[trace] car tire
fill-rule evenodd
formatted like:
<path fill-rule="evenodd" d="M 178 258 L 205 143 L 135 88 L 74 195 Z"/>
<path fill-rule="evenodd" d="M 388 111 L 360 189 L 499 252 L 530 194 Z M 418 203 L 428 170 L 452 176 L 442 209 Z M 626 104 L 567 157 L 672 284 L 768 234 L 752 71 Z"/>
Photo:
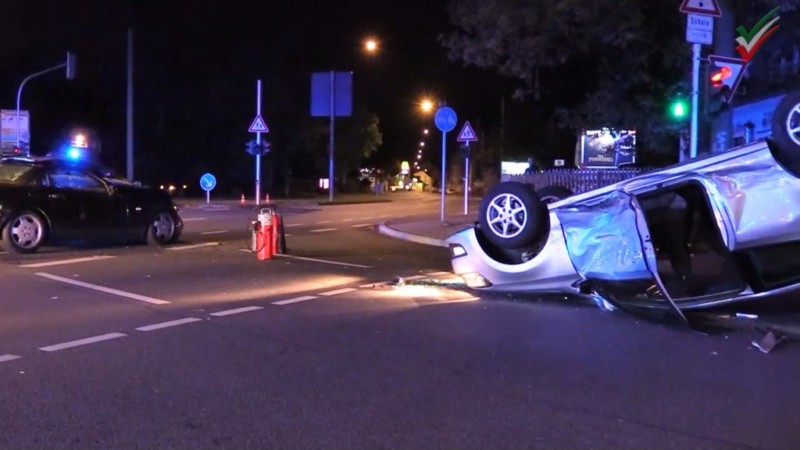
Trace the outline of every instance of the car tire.
<path fill-rule="evenodd" d="M 536 191 L 538 196 L 540 200 L 546 204 L 554 203 L 554 202 L 562 200 L 569 197 L 573 195 L 572 191 L 567 188 L 560 186 L 554 185 L 550 185 L 542 188 Z"/>
<path fill-rule="evenodd" d="M 777 106 L 773 114 L 772 121 L 772 145 L 770 145 L 770 149 L 773 156 L 786 170 L 796 177 L 800 177 L 800 91 L 788 93 Z"/>
<path fill-rule="evenodd" d="M 479 211 L 479 222 L 485 236 L 492 243 L 503 249 L 517 249 L 530 246 L 544 238 L 547 234 L 549 227 L 549 212 L 546 205 L 541 201 L 532 187 L 526 184 L 515 182 L 502 182 L 492 187 L 482 199 Z"/>
<path fill-rule="evenodd" d="M 24 210 L 13 215 L 2 230 L 3 246 L 9 252 L 20 254 L 34 253 L 42 246 L 45 241 L 47 234 L 47 227 L 46 222 L 42 216 L 36 212 Z"/>
<path fill-rule="evenodd" d="M 150 222 L 146 231 L 146 239 L 148 244 L 153 245 L 167 245 L 172 243 L 177 240 L 179 233 L 177 221 L 171 212 L 167 210 L 163 210 L 156 213 Z"/>

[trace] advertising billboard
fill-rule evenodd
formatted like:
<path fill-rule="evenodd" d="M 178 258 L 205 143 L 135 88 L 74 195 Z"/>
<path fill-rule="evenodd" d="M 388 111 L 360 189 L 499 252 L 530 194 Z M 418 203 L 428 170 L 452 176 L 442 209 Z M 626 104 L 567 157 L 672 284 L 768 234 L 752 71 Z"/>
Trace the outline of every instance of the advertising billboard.
<path fill-rule="evenodd" d="M 20 110 L 19 121 L 19 127 L 17 127 L 17 114 L 16 110 L 0 110 L 0 154 L 5 155 L 13 154 L 13 149 L 17 142 L 17 134 L 19 131 L 20 143 L 20 147 L 26 151 L 29 147 L 30 138 L 29 119 L 29 113 L 25 110 Z"/>
<path fill-rule="evenodd" d="M 602 128 L 594 130 L 584 130 L 581 134 L 576 153 L 576 166 L 583 168 L 617 168 L 624 165 L 634 164 L 636 160 L 636 130 L 619 130 L 611 128 Z"/>

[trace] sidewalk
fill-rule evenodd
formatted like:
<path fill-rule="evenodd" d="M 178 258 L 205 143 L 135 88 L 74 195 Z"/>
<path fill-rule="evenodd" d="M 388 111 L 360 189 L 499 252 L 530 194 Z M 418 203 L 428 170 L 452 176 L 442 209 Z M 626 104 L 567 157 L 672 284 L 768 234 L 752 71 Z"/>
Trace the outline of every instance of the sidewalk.
<path fill-rule="evenodd" d="M 449 214 L 445 216 L 445 224 L 442 223 L 440 214 L 412 217 L 392 220 L 379 224 L 377 232 L 399 239 L 421 244 L 448 248 L 446 240 L 449 236 L 462 229 L 473 225 L 476 220 L 476 214 L 472 213 L 466 216 L 462 214 Z"/>

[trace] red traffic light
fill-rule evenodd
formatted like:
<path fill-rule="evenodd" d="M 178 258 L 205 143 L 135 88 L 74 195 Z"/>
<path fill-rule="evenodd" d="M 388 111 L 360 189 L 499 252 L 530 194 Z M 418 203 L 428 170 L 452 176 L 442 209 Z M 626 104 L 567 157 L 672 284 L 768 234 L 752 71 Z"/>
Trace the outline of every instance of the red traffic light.
<path fill-rule="evenodd" d="M 732 74 L 730 67 L 724 66 L 718 71 L 713 73 L 710 79 L 713 87 L 718 88 L 722 87 L 726 79 L 728 79 Z"/>
<path fill-rule="evenodd" d="M 14 146 L 12 151 L 13 151 L 14 154 L 17 155 L 21 154 L 21 148 L 18 146 Z"/>

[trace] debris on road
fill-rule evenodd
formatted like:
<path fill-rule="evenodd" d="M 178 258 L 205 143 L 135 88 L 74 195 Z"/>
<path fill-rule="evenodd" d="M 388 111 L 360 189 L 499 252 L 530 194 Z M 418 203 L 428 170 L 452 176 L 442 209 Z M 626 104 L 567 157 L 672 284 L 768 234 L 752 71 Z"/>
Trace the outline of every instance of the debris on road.
<path fill-rule="evenodd" d="M 774 332 L 770 331 L 759 341 L 752 341 L 752 345 L 758 349 L 763 353 L 767 354 L 771 352 L 773 349 L 786 340 L 786 338 L 782 336 L 777 336 Z"/>

